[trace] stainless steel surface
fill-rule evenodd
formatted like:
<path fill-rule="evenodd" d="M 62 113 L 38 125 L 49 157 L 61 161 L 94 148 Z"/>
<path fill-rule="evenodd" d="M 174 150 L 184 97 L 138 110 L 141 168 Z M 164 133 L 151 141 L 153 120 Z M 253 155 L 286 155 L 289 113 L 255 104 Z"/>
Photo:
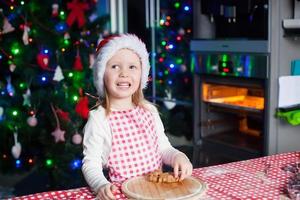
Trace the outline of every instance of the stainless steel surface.
<path fill-rule="evenodd" d="M 264 53 L 266 54 L 270 52 L 270 49 L 269 44 L 267 40 L 192 40 L 190 44 L 190 47 L 191 51 L 200 52 L 226 52 L 245 53 Z"/>

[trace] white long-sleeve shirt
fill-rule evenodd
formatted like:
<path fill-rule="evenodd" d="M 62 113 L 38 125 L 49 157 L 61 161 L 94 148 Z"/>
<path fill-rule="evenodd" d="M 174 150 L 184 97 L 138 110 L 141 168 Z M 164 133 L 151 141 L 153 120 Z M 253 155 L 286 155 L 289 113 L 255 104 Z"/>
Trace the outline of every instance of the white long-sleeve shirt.
<path fill-rule="evenodd" d="M 111 149 L 112 137 L 112 132 L 108 121 L 108 117 L 106 117 L 105 110 L 103 107 L 99 106 L 96 110 L 90 111 L 88 120 L 86 124 L 84 129 L 83 150 L 83 156 L 84 154 L 82 169 L 83 174 L 88 184 L 94 192 L 98 192 L 99 188 L 109 182 L 106 178 L 103 173 L 103 168 L 106 167 Z M 159 151 L 161 152 L 162 158 L 163 163 L 168 165 L 173 166 L 173 162 L 176 154 L 181 152 L 176 149 L 172 147 L 169 141 L 164 132 L 164 128 L 158 112 L 156 108 L 151 105 L 147 105 L 154 117 L 156 131 L 158 135 Z"/>

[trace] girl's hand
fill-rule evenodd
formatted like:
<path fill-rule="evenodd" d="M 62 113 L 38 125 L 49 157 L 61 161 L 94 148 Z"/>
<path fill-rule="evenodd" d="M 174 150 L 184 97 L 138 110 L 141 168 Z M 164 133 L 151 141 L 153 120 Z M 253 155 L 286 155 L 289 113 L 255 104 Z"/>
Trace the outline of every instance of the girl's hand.
<path fill-rule="evenodd" d="M 117 191 L 118 188 L 116 186 L 109 183 L 110 184 L 107 184 L 101 187 L 100 188 L 97 195 L 97 199 L 102 200 L 115 200 L 114 194 L 113 193 Z"/>
<path fill-rule="evenodd" d="M 173 165 L 174 170 L 173 168 L 175 178 L 179 177 L 180 182 L 181 181 L 185 178 L 190 176 L 192 174 L 193 168 L 192 164 L 191 163 L 187 157 L 182 153 L 178 153 L 175 157 Z"/>

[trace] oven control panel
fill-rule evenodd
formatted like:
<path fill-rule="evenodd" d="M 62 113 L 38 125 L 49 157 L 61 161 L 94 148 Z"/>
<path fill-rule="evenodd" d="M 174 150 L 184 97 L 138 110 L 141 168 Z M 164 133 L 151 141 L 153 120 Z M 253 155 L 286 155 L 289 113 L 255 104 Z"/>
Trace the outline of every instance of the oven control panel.
<path fill-rule="evenodd" d="M 207 74 L 225 76 L 245 77 L 252 78 L 268 78 L 268 56 L 263 54 L 238 54 L 234 53 L 230 54 L 228 53 L 224 54 L 218 53 L 202 53 L 194 54 L 195 61 L 194 59 L 194 64 L 195 72 L 201 74 Z"/>

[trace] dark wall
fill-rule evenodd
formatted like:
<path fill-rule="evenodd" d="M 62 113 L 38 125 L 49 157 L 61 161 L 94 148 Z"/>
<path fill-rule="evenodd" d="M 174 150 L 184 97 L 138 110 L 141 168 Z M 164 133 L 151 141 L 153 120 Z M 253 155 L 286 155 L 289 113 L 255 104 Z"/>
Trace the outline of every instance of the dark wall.
<path fill-rule="evenodd" d="M 145 1 L 143 0 L 128 0 L 128 31 L 129 33 L 133 33 L 137 35 L 139 37 L 146 43 L 148 51 L 150 51 L 151 45 L 150 40 L 151 42 L 151 39 L 150 30 L 147 30 L 146 27 L 145 7 Z"/>

